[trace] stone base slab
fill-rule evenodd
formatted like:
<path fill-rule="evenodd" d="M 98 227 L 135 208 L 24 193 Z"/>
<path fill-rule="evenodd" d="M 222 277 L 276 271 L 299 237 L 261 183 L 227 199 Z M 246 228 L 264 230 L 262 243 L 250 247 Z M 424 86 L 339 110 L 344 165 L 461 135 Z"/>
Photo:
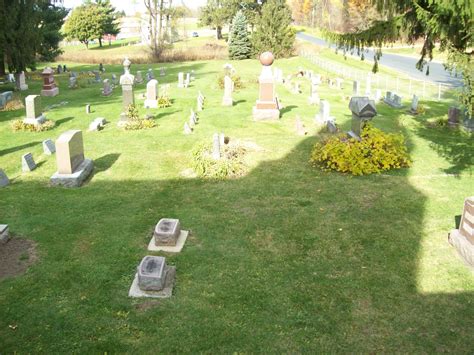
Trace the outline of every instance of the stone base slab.
<path fill-rule="evenodd" d="M 145 108 L 158 108 L 158 100 L 147 100 L 149 99 L 145 100 L 144 105 Z"/>
<path fill-rule="evenodd" d="M 57 172 L 51 177 L 50 182 L 52 186 L 76 187 L 80 187 L 93 171 L 93 161 L 89 159 L 85 159 L 78 167 L 76 171 L 72 174 L 60 174 Z"/>
<path fill-rule="evenodd" d="M 449 243 L 454 247 L 463 260 L 471 269 L 474 273 L 474 245 L 469 242 L 456 228 L 449 233 L 448 238 Z"/>
<path fill-rule="evenodd" d="M 222 106 L 224 106 L 228 107 L 233 106 L 233 102 L 232 98 L 226 98 L 224 97 L 222 101 Z"/>
<path fill-rule="evenodd" d="M 23 119 L 23 123 L 27 124 L 38 125 L 42 124 L 46 121 L 46 117 L 42 115 L 38 116 L 40 117 L 34 118 L 25 118 Z"/>
<path fill-rule="evenodd" d="M 131 286 L 129 290 L 129 297 L 136 298 L 170 298 L 172 295 L 172 291 L 174 286 L 176 273 L 176 268 L 173 266 L 166 266 L 167 271 L 166 274 L 165 287 L 160 291 L 144 291 L 139 288 L 138 283 L 138 273 L 136 273 L 133 281 Z"/>
<path fill-rule="evenodd" d="M 273 120 L 279 120 L 280 116 L 280 111 L 277 109 L 258 109 L 257 107 L 253 107 L 253 115 L 254 121 Z"/>
<path fill-rule="evenodd" d="M 57 86 L 56 88 L 47 90 L 41 90 L 41 96 L 46 96 L 50 97 L 57 96 L 59 93 L 59 89 Z"/>
<path fill-rule="evenodd" d="M 190 231 L 186 231 L 182 230 L 177 240 L 175 246 L 157 246 L 155 243 L 155 239 L 156 238 L 152 237 L 148 245 L 148 251 L 161 251 L 173 253 L 180 253 L 186 241 Z"/>

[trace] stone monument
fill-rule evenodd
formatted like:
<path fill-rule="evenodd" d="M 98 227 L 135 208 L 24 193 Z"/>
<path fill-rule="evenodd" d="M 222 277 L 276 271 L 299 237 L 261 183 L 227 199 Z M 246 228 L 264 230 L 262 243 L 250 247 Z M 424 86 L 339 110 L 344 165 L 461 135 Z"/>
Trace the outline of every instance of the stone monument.
<path fill-rule="evenodd" d="M 51 139 L 47 139 L 42 142 L 43 150 L 44 154 L 49 155 L 51 155 L 55 153 L 56 151 L 55 145 L 53 141 Z"/>
<path fill-rule="evenodd" d="M 318 88 L 321 83 L 321 80 L 320 75 L 314 75 L 316 76 L 312 76 L 311 80 L 310 91 L 310 95 L 308 99 L 308 103 L 311 105 L 318 104 L 320 103 L 320 98 L 318 92 Z"/>
<path fill-rule="evenodd" d="M 29 172 L 35 169 L 36 169 L 37 166 L 31 153 L 27 153 L 22 156 L 22 171 L 25 172 Z"/>
<path fill-rule="evenodd" d="M 165 257 L 157 256 L 145 256 L 141 261 L 137 269 L 137 273 L 136 274 L 129 292 L 129 297 L 142 297 L 163 298 L 167 298 L 171 297 L 175 279 L 176 271 L 175 267 L 167 265 Z"/>
<path fill-rule="evenodd" d="M 330 117 L 330 105 L 328 101 L 326 100 L 321 100 L 320 103 L 320 110 L 318 114 L 316 115 L 315 119 L 316 123 L 321 124 L 325 124 L 330 120 L 334 121 L 334 117 Z"/>
<path fill-rule="evenodd" d="M 213 138 L 212 153 L 211 155 L 214 160 L 219 160 L 221 157 L 220 144 L 220 140 L 218 132 L 213 135 Z"/>
<path fill-rule="evenodd" d="M 463 212 L 461 218 L 459 229 L 455 229 L 450 232 L 448 236 L 448 240 L 451 245 L 455 247 L 455 248 L 466 264 L 468 264 L 474 270 L 474 195 L 465 199 Z"/>
<path fill-rule="evenodd" d="M 17 84 L 17 88 L 21 91 L 29 90 L 28 89 L 28 85 L 26 84 L 25 75 L 24 71 L 22 71 L 22 72 L 18 74 Z"/>
<path fill-rule="evenodd" d="M 384 102 L 391 106 L 395 108 L 402 108 L 403 106 L 401 102 L 402 101 L 402 97 L 390 91 L 387 91 L 386 96 L 384 99 Z"/>
<path fill-rule="evenodd" d="M 1 168 L 0 171 L 0 188 L 9 185 L 9 180 L 6 174 L 5 173 Z"/>
<path fill-rule="evenodd" d="M 359 96 L 360 88 L 360 82 L 358 81 L 353 81 L 353 96 Z"/>
<path fill-rule="evenodd" d="M 181 227 L 179 219 L 167 218 L 162 218 L 156 225 L 151 239 L 148 246 L 148 250 L 151 251 L 180 252 L 182 249 L 188 236 L 189 232 L 181 229 Z"/>
<path fill-rule="evenodd" d="M 260 55 L 260 62 L 262 65 L 262 70 L 259 79 L 259 98 L 253 108 L 253 117 L 255 121 L 266 120 L 278 120 L 280 116 L 278 105 L 275 94 L 275 85 L 271 67 L 274 61 L 274 55 L 270 52 L 265 52 Z"/>
<path fill-rule="evenodd" d="M 22 121 L 26 124 L 30 124 L 37 125 L 44 123 L 46 119 L 41 111 L 41 96 L 37 95 L 30 95 L 25 98 L 26 114 L 26 118 Z"/>
<path fill-rule="evenodd" d="M 418 96 L 414 94 L 412 98 L 412 100 L 410 108 L 410 113 L 413 114 L 417 114 L 418 112 L 418 106 L 419 100 Z"/>
<path fill-rule="evenodd" d="M 459 118 L 461 114 L 461 112 L 459 108 L 455 107 L 450 107 L 448 110 L 448 126 L 453 127 L 457 126 L 458 125 L 460 121 Z"/>
<path fill-rule="evenodd" d="M 232 106 L 233 104 L 232 94 L 233 88 L 233 82 L 230 76 L 226 75 L 224 78 L 224 94 L 222 102 L 222 106 Z"/>
<path fill-rule="evenodd" d="M 124 69 L 124 74 L 120 76 L 120 80 L 119 82 L 122 87 L 122 101 L 123 111 L 120 116 L 120 119 L 118 123 L 119 126 L 123 126 L 127 121 L 128 119 L 126 115 L 126 112 L 129 105 L 134 104 L 134 93 L 133 88 L 135 76 L 130 73 L 130 68 L 131 64 L 130 59 L 126 58 L 123 63 Z"/>
<path fill-rule="evenodd" d="M 144 104 L 145 108 L 157 108 L 158 106 L 158 82 L 156 79 L 152 79 L 147 83 L 146 90 L 147 88 L 146 95 L 146 99 Z"/>
<path fill-rule="evenodd" d="M 371 100 L 367 97 L 352 97 L 349 104 L 349 108 L 352 113 L 352 118 L 351 131 L 348 132 L 348 135 L 353 138 L 360 140 L 361 131 L 367 121 L 370 121 L 377 113 L 374 100 Z"/>
<path fill-rule="evenodd" d="M 105 96 L 110 96 L 112 93 L 112 88 L 108 78 L 103 80 L 103 84 L 102 95 Z"/>
<path fill-rule="evenodd" d="M 79 130 L 70 130 L 62 134 L 56 141 L 56 154 L 58 171 L 51 177 L 51 184 L 55 186 L 59 185 L 67 187 L 79 187 L 86 180 L 93 170 L 93 161 L 84 158 L 84 154 L 82 132 Z"/>
<path fill-rule="evenodd" d="M 50 67 L 46 67 L 41 74 L 43 78 L 43 86 L 41 91 L 41 95 L 44 96 L 57 96 L 59 93 L 59 89 L 56 85 L 54 79 L 54 69 L 53 71 Z"/>
<path fill-rule="evenodd" d="M 135 82 L 136 84 L 140 84 L 144 82 L 143 81 L 142 72 L 141 71 L 137 71 L 135 78 Z"/>
<path fill-rule="evenodd" d="M 178 75 L 178 88 L 183 88 L 185 87 L 184 78 L 184 74 L 183 72 L 179 72 Z"/>

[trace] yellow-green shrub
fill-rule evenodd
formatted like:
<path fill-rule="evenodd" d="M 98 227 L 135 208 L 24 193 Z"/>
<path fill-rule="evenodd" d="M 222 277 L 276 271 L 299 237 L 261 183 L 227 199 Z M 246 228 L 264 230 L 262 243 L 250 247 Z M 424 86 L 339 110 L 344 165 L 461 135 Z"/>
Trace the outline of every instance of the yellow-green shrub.
<path fill-rule="evenodd" d="M 20 131 L 39 132 L 46 131 L 51 129 L 55 126 L 55 122 L 50 120 L 47 120 L 41 124 L 36 125 L 32 124 L 24 123 L 23 120 L 19 119 L 18 120 L 14 120 L 11 124 L 12 130 L 15 131 Z"/>
<path fill-rule="evenodd" d="M 200 144 L 192 151 L 193 159 L 193 168 L 199 177 L 220 179 L 231 178 L 242 176 L 246 171 L 246 167 L 242 159 L 246 153 L 246 149 L 238 145 L 225 145 L 221 147 L 222 151 L 222 158 L 218 160 L 214 160 L 211 155 L 212 145 L 210 144 Z"/>
<path fill-rule="evenodd" d="M 165 96 L 160 96 L 158 99 L 158 107 L 160 108 L 164 108 L 169 107 L 173 104 L 172 103 L 169 97 Z"/>
<path fill-rule="evenodd" d="M 231 77 L 232 80 L 234 84 L 234 90 L 238 90 L 244 88 L 244 85 L 240 76 L 236 74 L 232 74 Z M 225 74 L 223 74 L 218 77 L 218 86 L 220 89 L 224 89 L 224 82 Z"/>
<path fill-rule="evenodd" d="M 321 142 L 315 144 L 312 151 L 310 162 L 325 169 L 330 169 L 345 173 L 350 173 L 354 175 L 362 175 L 381 172 L 396 168 L 408 167 L 411 163 L 405 144 L 403 135 L 386 133 L 368 124 L 362 129 L 361 138 L 361 142 L 353 138 L 349 138 L 344 134 L 334 135 Z"/>
<path fill-rule="evenodd" d="M 143 119 L 139 117 L 138 109 L 137 108 L 134 104 L 130 104 L 127 108 L 126 110 L 126 114 L 128 121 L 126 122 L 124 126 L 125 130 L 136 130 L 152 128 L 155 126 L 155 122 L 153 119 L 149 118 L 145 118 Z"/>

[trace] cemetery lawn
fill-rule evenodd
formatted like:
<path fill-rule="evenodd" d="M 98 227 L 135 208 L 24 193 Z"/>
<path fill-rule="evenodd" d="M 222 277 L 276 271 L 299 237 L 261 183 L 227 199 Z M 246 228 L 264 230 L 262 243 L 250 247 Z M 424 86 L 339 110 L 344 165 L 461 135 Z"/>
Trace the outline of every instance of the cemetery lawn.
<path fill-rule="evenodd" d="M 465 198 L 474 192 L 472 164 L 473 139 L 465 133 L 434 125 L 434 121 L 446 115 L 449 102 L 421 101 L 427 113 L 414 117 L 380 103 L 374 125 L 388 132 L 401 132 L 406 138 L 413 166 L 381 175 L 357 177 L 322 171 L 308 163 L 312 145 L 322 138 L 312 120 L 319 107 L 307 105 L 309 82 L 300 78 L 304 94 L 293 95 L 281 84 L 276 89 L 285 106 L 279 123 L 254 123 L 251 114 L 257 95 L 257 77 L 260 69 L 255 59 L 233 63 L 246 87 L 234 93 L 234 107 L 220 107 L 223 91 L 215 84 L 225 61 L 165 64 L 167 77 L 156 77 L 160 83 L 171 83 L 172 108 L 156 110 L 156 128 L 139 131 L 124 131 L 115 126 L 121 111 L 121 93 L 118 87 L 110 97 L 101 97 L 99 84 L 75 90 L 67 89 L 67 74 L 59 75 L 60 96 L 42 99 L 43 107 L 66 100 L 68 104 L 46 111 L 47 118 L 56 121 L 55 129 L 42 133 L 12 132 L 10 123 L 25 116 L 24 109 L 0 113 L 0 164 L 13 183 L 0 190 L 0 223 L 8 223 L 15 238 L 29 238 L 37 243 L 38 261 L 22 276 L 0 280 L 0 350 L 5 353 L 192 352 L 224 353 L 243 352 L 310 352 L 393 353 L 471 352 L 474 341 L 474 277 L 446 240 Z M 224 132 L 230 139 L 251 142 L 256 147 L 247 154 L 248 174 L 238 179 L 215 181 L 190 176 L 191 150 L 199 143 L 210 142 L 215 132 Z M 79 190 L 49 187 L 49 178 L 56 170 L 55 157 L 42 154 L 41 142 L 70 129 L 83 129 L 85 156 L 95 161 L 93 178 Z M 178 272 L 171 300 L 130 299 L 127 294 L 139 261 L 147 254 L 164 255 Z M 153 227 L 161 217 L 180 218 L 182 227 L 193 232 L 180 255 L 146 252 Z M 331 102 L 331 112 L 343 131 L 350 128 L 350 112 L 347 107 L 353 83 L 345 81 L 344 94 L 323 84 L 319 95 Z M 190 108 L 195 108 L 198 89 L 206 96 L 205 108 L 192 136 L 183 136 L 183 124 L 188 120 Z M 318 71 L 306 60 L 295 58 L 275 61 L 286 75 L 301 66 Z M 188 89 L 176 89 L 178 71 L 195 71 L 196 79 Z M 21 155 L 31 151 L 39 166 L 31 173 L 21 173 Z M 95 117 L 104 117 L 110 122 L 102 132 L 87 132 L 88 125 Z M 303 138 L 295 134 L 295 115 L 300 116 L 310 133 Z M 141 97 L 146 84 L 139 84 L 135 93 L 141 114 L 145 114 Z M 32 82 L 23 96 L 40 92 L 40 80 Z M 123 72 L 120 66 L 106 66 L 106 77 Z M 66 63 L 71 70 L 92 70 L 98 67 Z M 148 69 L 149 65 L 132 65 L 132 71 Z M 92 104 L 92 114 L 85 114 L 85 104 Z"/>

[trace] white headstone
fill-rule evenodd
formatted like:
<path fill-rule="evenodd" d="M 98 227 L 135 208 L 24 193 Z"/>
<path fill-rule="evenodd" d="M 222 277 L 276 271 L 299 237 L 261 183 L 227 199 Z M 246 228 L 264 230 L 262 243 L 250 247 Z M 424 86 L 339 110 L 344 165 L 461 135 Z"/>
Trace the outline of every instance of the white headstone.
<path fill-rule="evenodd" d="M 217 133 L 216 132 L 213 136 L 212 156 L 212 157 L 214 160 L 218 160 L 221 158 L 220 147 L 220 143 L 219 134 Z"/>
<path fill-rule="evenodd" d="M 232 93 L 233 87 L 233 83 L 232 79 L 228 76 L 226 75 L 224 78 L 224 96 L 222 102 L 222 106 L 232 106 L 233 104 Z"/>
<path fill-rule="evenodd" d="M 151 79 L 147 84 L 147 88 L 145 104 L 145 108 L 157 108 L 158 106 L 158 81 L 155 79 Z"/>

